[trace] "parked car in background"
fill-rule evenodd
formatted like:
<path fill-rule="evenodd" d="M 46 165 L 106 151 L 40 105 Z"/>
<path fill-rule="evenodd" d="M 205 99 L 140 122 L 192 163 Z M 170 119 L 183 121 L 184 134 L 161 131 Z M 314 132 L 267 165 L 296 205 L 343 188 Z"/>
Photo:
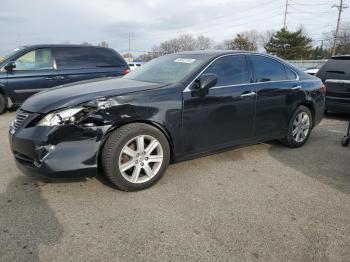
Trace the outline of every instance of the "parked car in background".
<path fill-rule="evenodd" d="M 115 76 L 115 77 L 124 75 L 130 70 L 125 60 L 113 49 L 92 46 L 70 45 L 35 45 L 17 48 L 2 61 L 0 63 L 0 114 L 8 108 L 22 104 L 28 97 L 36 93 L 56 86 L 79 81 L 96 78 Z"/>
<path fill-rule="evenodd" d="M 335 56 L 330 59 L 319 71 L 317 75 L 323 82 L 326 86 L 326 110 L 337 112 L 346 112 L 350 113 L 350 55 L 344 55 L 340 56 Z"/>
<path fill-rule="evenodd" d="M 324 111 L 324 96 L 321 80 L 306 74 L 278 58 L 263 54 L 238 51 L 192 51 L 163 56 L 153 60 L 122 78 L 74 84 L 68 88 L 59 88 L 34 95 L 23 104 L 10 128 L 10 142 L 13 154 L 20 169 L 26 173 L 39 174 L 50 177 L 70 177 L 76 174 L 87 174 L 90 170 L 94 175 L 99 168 L 113 184 L 123 190 L 130 191 L 144 189 L 156 183 L 163 175 L 169 163 L 196 157 L 234 146 L 278 139 L 289 147 L 302 147 L 310 136 L 313 127 L 321 121 Z"/>
<path fill-rule="evenodd" d="M 133 70 L 137 68 L 142 66 L 142 63 L 130 63 L 128 64 L 130 68 L 130 70 Z"/>
<path fill-rule="evenodd" d="M 313 67 L 309 68 L 308 68 L 304 70 L 304 72 L 310 75 L 315 76 L 319 70 L 319 68 Z"/>

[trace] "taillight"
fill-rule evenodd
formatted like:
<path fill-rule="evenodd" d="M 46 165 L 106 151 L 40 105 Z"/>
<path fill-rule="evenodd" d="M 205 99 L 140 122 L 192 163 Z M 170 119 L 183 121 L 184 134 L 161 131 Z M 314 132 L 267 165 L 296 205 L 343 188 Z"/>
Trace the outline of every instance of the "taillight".
<path fill-rule="evenodd" d="M 325 95 L 326 93 L 326 91 L 327 89 L 325 84 L 323 84 L 322 87 L 322 91 Z"/>
<path fill-rule="evenodd" d="M 130 71 L 130 69 L 126 69 L 124 70 L 123 71 L 123 75 L 125 75 L 129 73 Z"/>

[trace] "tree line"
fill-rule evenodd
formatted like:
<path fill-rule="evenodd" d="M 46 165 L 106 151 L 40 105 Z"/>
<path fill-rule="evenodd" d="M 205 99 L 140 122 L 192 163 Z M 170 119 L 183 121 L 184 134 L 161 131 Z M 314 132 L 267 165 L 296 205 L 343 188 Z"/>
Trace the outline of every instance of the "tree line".
<path fill-rule="evenodd" d="M 217 44 L 210 38 L 202 35 L 195 37 L 190 34 L 183 34 L 176 38 L 165 41 L 153 47 L 151 51 L 140 56 L 139 59 L 143 61 L 148 61 L 159 56 L 183 51 L 204 50 L 210 49 L 233 50 L 261 51 L 290 60 L 313 59 L 328 59 L 331 55 L 331 47 L 334 40 L 334 32 L 324 34 L 323 40 L 319 41 L 314 41 L 306 32 L 303 28 L 293 31 L 283 28 L 277 31 L 270 30 L 263 32 L 258 32 L 254 30 L 240 32 L 230 39 L 225 40 L 221 43 Z M 336 50 L 336 54 L 350 54 L 350 24 L 341 28 L 337 41 Z"/>

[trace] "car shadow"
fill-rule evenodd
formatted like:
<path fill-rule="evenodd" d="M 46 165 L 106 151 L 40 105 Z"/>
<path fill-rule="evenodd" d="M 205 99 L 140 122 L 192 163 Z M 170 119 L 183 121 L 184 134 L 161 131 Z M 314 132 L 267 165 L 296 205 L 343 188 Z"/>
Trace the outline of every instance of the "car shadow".
<path fill-rule="evenodd" d="M 349 121 L 350 119 L 350 113 L 338 113 L 332 112 L 328 112 L 325 114 L 325 118 L 336 120 L 340 120 Z"/>
<path fill-rule="evenodd" d="M 63 228 L 57 219 L 54 212 L 50 207 L 46 200 L 41 196 L 41 190 L 40 185 L 37 181 L 27 177 L 22 176 L 18 176 L 11 181 L 8 185 L 5 192 L 0 193 L 0 261 L 40 261 L 39 252 L 39 246 L 44 245 L 54 245 L 59 241 L 63 233 Z"/>
<path fill-rule="evenodd" d="M 322 133 L 314 130 L 308 142 L 302 148 L 289 149 L 275 141 L 268 142 L 271 146 L 269 150 L 270 155 L 288 167 L 296 170 L 318 181 L 344 193 L 350 194 L 350 152 L 349 148 L 345 148 L 340 145 L 341 136 L 339 133 L 339 139 L 335 138 L 331 131 L 322 130 Z"/>

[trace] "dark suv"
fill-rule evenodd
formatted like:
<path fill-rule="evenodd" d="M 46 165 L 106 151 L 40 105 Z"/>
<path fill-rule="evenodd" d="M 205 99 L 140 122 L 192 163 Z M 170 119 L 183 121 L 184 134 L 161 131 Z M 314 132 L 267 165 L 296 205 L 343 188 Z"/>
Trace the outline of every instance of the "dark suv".
<path fill-rule="evenodd" d="M 317 77 L 321 78 L 325 85 L 327 90 L 326 95 L 326 110 L 338 112 L 350 112 L 350 55 L 343 55 L 341 56 L 334 56 L 321 68 L 317 74 Z"/>
<path fill-rule="evenodd" d="M 5 57 L 5 60 L 0 61 L 0 114 L 8 108 L 22 104 L 29 96 L 52 87 L 78 81 L 89 79 L 112 76 L 120 76 L 126 74 L 129 68 L 126 62 L 117 52 L 112 49 L 92 46 L 70 45 L 37 45 L 22 47 L 15 49 L 14 52 Z"/>

